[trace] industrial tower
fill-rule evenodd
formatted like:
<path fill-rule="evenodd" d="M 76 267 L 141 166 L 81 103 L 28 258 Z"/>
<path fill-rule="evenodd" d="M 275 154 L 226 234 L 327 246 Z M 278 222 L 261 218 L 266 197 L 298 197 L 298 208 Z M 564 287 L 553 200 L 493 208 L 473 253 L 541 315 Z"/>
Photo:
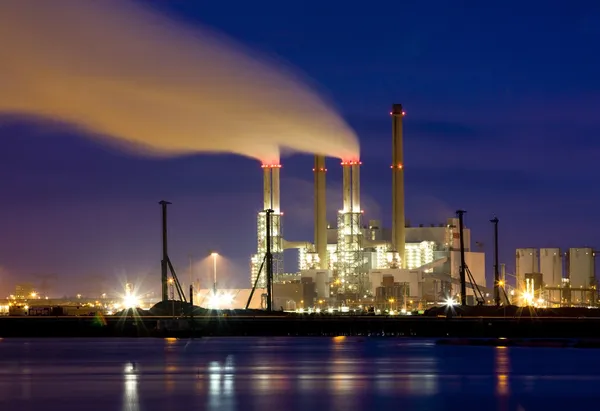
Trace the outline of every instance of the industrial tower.
<path fill-rule="evenodd" d="M 257 218 L 257 253 L 251 256 L 251 287 L 255 284 L 257 288 L 267 288 L 267 280 L 265 276 L 261 275 L 257 283 L 256 282 L 260 267 L 267 250 L 266 232 L 267 224 L 267 215 L 266 210 L 272 210 L 270 231 L 271 249 L 273 261 L 273 276 L 276 280 L 283 271 L 283 250 L 281 218 L 280 195 L 280 164 L 262 164 L 264 180 L 263 178 L 263 210 L 258 213 Z"/>
<path fill-rule="evenodd" d="M 401 104 L 393 104 L 391 113 L 392 119 L 392 132 L 393 136 L 392 149 L 392 235 L 391 248 L 392 256 L 391 261 L 393 265 L 397 264 L 398 268 L 406 268 L 405 247 L 406 234 L 405 229 L 405 209 L 404 186 L 403 142 L 403 118 L 405 113 Z"/>
<path fill-rule="evenodd" d="M 362 294 L 367 288 L 367 274 L 364 265 L 362 237 L 362 212 L 360 202 L 360 161 L 343 161 L 341 164 L 343 168 L 343 209 L 338 212 L 337 230 L 338 238 L 336 256 L 337 261 L 336 265 L 337 277 L 335 281 L 338 294 Z"/>

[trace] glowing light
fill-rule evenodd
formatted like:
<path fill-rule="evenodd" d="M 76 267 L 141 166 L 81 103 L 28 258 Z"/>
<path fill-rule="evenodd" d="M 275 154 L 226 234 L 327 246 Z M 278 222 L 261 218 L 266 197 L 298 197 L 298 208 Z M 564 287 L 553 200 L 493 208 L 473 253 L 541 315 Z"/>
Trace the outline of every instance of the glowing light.
<path fill-rule="evenodd" d="M 457 301 L 452 298 L 449 298 L 445 300 L 444 304 L 449 307 L 451 307 L 457 305 Z"/>
<path fill-rule="evenodd" d="M 133 294 L 129 294 L 124 297 L 123 304 L 125 308 L 134 308 L 138 306 L 139 304 L 138 298 L 134 295 Z"/>
<path fill-rule="evenodd" d="M 208 307 L 212 309 L 216 309 L 231 308 L 234 299 L 234 295 L 222 293 L 220 294 L 214 294 L 208 297 Z"/>

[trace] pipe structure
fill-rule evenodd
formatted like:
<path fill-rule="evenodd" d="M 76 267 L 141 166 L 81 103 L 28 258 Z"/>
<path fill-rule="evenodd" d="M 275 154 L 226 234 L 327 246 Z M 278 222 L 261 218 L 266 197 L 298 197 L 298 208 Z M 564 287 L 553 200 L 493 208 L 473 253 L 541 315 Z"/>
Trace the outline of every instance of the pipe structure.
<path fill-rule="evenodd" d="M 498 255 L 498 227 L 499 219 L 496 217 L 489 221 L 494 224 L 494 298 L 496 306 L 500 306 L 500 283 Z"/>
<path fill-rule="evenodd" d="M 348 213 L 352 211 L 352 171 L 351 162 L 347 161 L 343 161 L 341 164 L 343 168 L 343 212 Z"/>
<path fill-rule="evenodd" d="M 272 199 L 271 208 L 274 212 L 274 214 L 280 214 L 281 210 L 280 209 L 280 174 L 281 164 L 274 164 L 270 166 L 271 168 L 271 182 L 272 186 L 271 187 Z"/>
<path fill-rule="evenodd" d="M 360 196 L 360 166 L 362 163 L 358 161 L 353 161 L 355 162 L 351 162 L 351 167 L 352 189 L 352 213 L 361 213 Z"/>
<path fill-rule="evenodd" d="M 392 147 L 392 241 L 392 247 L 393 251 L 397 252 L 400 258 L 401 267 L 406 269 L 405 248 L 405 211 L 403 149 L 403 117 L 405 114 L 401 104 L 393 104 L 391 113 L 392 117 L 392 132 L 393 136 Z"/>
<path fill-rule="evenodd" d="M 162 209 L 162 249 L 161 272 L 161 279 L 162 297 L 162 301 L 168 301 L 169 298 L 168 293 L 168 257 L 167 234 L 167 206 L 172 203 L 163 200 L 159 202 Z"/>
<path fill-rule="evenodd" d="M 264 175 L 263 178 L 263 209 L 272 209 L 272 187 L 271 176 L 272 178 L 271 166 L 266 164 L 262 165 Z"/>
<path fill-rule="evenodd" d="M 327 232 L 326 209 L 326 164 L 324 156 L 316 155 L 315 157 L 314 170 L 314 220 L 315 250 L 319 258 L 319 269 L 328 269 L 327 252 Z"/>
<path fill-rule="evenodd" d="M 460 257 L 461 261 L 460 270 L 460 285 L 461 289 L 460 293 L 461 303 L 462 306 L 466 306 L 466 271 L 465 252 L 463 232 L 464 225 L 463 222 L 463 216 L 466 211 L 462 210 L 457 210 L 456 213 L 459 219 L 459 230 L 460 252 Z"/>

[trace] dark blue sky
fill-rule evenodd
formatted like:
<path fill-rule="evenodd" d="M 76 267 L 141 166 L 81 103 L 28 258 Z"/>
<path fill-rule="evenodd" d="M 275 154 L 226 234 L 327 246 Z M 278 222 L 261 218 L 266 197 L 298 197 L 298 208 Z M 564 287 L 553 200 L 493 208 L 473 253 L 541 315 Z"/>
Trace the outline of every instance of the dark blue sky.
<path fill-rule="evenodd" d="M 597 246 L 600 242 L 598 209 L 599 199 L 597 162 L 600 157 L 600 53 L 600 4 L 590 1 L 409 1 L 245 2 L 241 1 L 215 2 L 180 0 L 151 0 L 152 5 L 187 24 L 201 23 L 222 31 L 250 47 L 283 60 L 303 71 L 335 104 L 360 137 L 362 146 L 362 194 L 367 218 L 379 218 L 390 224 L 391 194 L 390 156 L 391 142 L 390 104 L 401 103 L 405 106 L 406 217 L 414 224 L 441 223 L 458 208 L 467 209 L 466 223 L 474 230 L 472 238 L 485 244 L 491 263 L 492 227 L 488 220 L 497 214 L 501 222 L 501 259 L 512 273 L 515 247 L 560 247 Z M 104 276 L 107 283 L 118 277 L 148 276 L 147 286 L 158 287 L 160 251 L 160 199 L 172 200 L 170 235 L 171 256 L 183 277 L 188 275 L 188 254 L 202 258 L 215 248 L 227 258 L 221 269 L 223 282 L 247 286 L 248 258 L 255 248 L 255 213 L 261 206 L 261 171 L 257 161 L 233 156 L 195 156 L 166 160 L 149 160 L 116 153 L 73 134 L 8 118 L 0 123 L 0 191 L 2 195 L 0 266 L 0 289 L 8 290 L 17 281 L 33 280 L 34 273 L 57 273 L 63 284 L 56 292 L 89 292 L 93 276 Z M 282 207 L 286 214 L 284 230 L 289 240 L 312 240 L 312 156 L 295 156 L 282 160 Z M 339 207 L 341 174 L 338 160 L 328 159 L 331 212 Z M 204 277 L 210 268 L 198 263 L 196 276 Z M 294 267 L 295 257 L 290 256 L 288 267 Z"/>

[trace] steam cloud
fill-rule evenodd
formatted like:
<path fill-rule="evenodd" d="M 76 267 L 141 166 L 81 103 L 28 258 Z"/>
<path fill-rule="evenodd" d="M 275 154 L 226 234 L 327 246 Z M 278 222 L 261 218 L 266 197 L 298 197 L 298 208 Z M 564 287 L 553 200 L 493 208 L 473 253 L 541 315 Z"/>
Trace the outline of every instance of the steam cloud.
<path fill-rule="evenodd" d="M 281 149 L 344 158 L 358 158 L 359 146 L 355 134 L 337 114 L 313 91 L 303 84 L 292 73 L 249 54 L 231 42 L 203 29 L 187 28 L 130 0 L 16 0 L 0 2 L 0 111 L 38 116 L 72 124 L 85 129 L 95 135 L 105 135 L 110 142 L 145 155 L 177 155 L 199 152 L 229 152 L 256 158 L 263 161 L 278 161 Z"/>

